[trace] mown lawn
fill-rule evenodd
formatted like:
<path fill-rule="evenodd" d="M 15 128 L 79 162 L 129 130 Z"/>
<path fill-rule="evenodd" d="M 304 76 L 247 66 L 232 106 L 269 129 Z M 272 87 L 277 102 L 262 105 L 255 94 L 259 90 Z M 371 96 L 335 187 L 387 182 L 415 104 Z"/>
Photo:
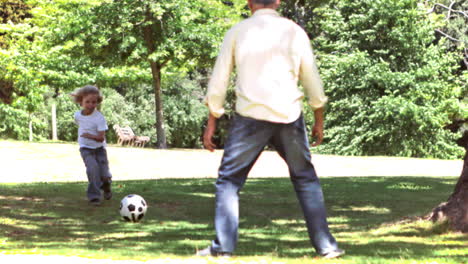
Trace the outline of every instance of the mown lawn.
<path fill-rule="evenodd" d="M 291 184 L 287 178 L 271 178 L 249 179 L 241 194 L 241 209 L 240 238 L 235 257 L 228 260 L 211 259 L 207 262 L 237 263 L 241 262 L 274 263 L 302 263 L 306 261 L 319 263 L 466 263 L 468 256 L 468 236 L 449 232 L 445 225 L 436 225 L 417 219 L 440 202 L 445 201 L 453 189 L 457 178 L 415 177 L 334 177 L 321 179 L 328 208 L 330 226 L 340 245 L 347 253 L 341 260 L 319 260 L 309 243 L 302 216 Z M 114 181 L 114 198 L 99 207 L 89 206 L 85 198 L 86 183 L 54 183 L 0 184 L 0 254 L 34 254 L 80 256 L 91 258 L 144 260 L 165 259 L 178 259 L 182 262 L 203 261 L 193 256 L 196 249 L 205 247 L 213 237 L 214 179 L 161 179 L 138 181 Z M 120 199 L 131 192 L 142 195 L 150 206 L 143 222 L 135 224 L 121 221 L 118 211 Z"/>

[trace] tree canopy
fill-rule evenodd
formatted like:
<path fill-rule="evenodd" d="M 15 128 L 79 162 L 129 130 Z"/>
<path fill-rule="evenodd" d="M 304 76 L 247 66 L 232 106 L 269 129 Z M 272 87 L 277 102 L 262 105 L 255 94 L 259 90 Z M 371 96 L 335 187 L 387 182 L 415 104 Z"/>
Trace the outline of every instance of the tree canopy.
<path fill-rule="evenodd" d="M 72 112 L 78 109 L 66 95 L 74 89 L 85 84 L 96 84 L 107 95 L 101 108 L 111 124 L 130 125 L 137 133 L 152 136 L 152 146 L 199 147 L 201 132 L 208 113 L 202 101 L 209 75 L 224 34 L 228 28 L 249 14 L 244 0 L 227 1 L 209 0 L 114 1 L 98 0 L 49 1 L 39 0 L 14 0 L 0 3 L 1 14 L 0 29 L 0 119 L 3 125 L 0 129 L 1 137 L 26 139 L 26 123 L 32 120 L 38 138 L 48 138 L 50 123 L 48 115 L 49 98 L 57 99 L 59 139 L 74 140 L 76 131 L 71 123 Z M 444 129 L 454 120 L 462 120 L 468 117 L 466 97 L 468 77 L 463 61 L 466 50 L 466 5 L 463 1 L 441 2 L 410 0 L 387 1 L 383 0 L 340 1 L 336 0 L 310 1 L 283 1 L 280 12 L 303 27 L 309 35 L 329 99 L 326 114 L 326 142 L 318 151 L 343 155 L 387 155 L 448 158 L 461 157 L 462 150 L 454 143 L 460 132 Z M 305 107 L 307 123 L 311 125 L 314 119 L 311 111 Z M 231 106 L 234 95 L 231 88 L 227 103 Z M 227 131 L 221 128 L 217 138 L 222 138 Z M 110 141 L 116 136 L 109 133 Z"/>

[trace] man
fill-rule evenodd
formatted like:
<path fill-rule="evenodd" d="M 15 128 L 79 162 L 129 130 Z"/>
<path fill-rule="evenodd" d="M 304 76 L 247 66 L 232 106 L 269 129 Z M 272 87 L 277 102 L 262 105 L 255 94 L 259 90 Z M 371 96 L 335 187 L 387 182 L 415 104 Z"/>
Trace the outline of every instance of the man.
<path fill-rule="evenodd" d="M 216 186 L 215 222 L 216 238 L 209 247 L 196 253 L 200 256 L 210 256 L 231 255 L 237 243 L 238 233 L 238 193 L 246 181 L 247 175 L 265 146 L 270 142 L 288 165 L 291 179 L 304 214 L 310 239 L 317 252 L 325 258 L 335 258 L 344 254 L 329 231 L 321 187 L 311 160 L 306 130 L 302 114 L 302 103 L 303 93 L 298 89 L 297 82 L 300 80 L 308 97 L 309 104 L 314 111 L 315 119 L 312 135 L 316 140 L 313 146 L 319 145 L 323 138 L 323 108 L 327 100 L 323 90 L 308 36 L 298 25 L 287 19 L 280 17 L 276 11 L 281 0 L 248 0 L 248 5 L 253 15 L 230 29 L 226 34 L 209 83 L 207 95 L 205 99 L 210 111 L 207 127 L 204 133 L 204 147 L 211 151 L 216 147 L 211 140 L 216 128 L 216 121 L 224 112 L 223 105 L 231 71 L 235 65 L 237 70 L 236 103 L 236 113 L 232 121 L 225 146 Z"/>

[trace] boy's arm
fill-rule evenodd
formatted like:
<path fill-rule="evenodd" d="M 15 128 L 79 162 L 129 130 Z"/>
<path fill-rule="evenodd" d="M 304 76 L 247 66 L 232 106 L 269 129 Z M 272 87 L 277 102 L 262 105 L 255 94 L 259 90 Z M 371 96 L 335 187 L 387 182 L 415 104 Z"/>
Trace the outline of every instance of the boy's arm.
<path fill-rule="evenodd" d="M 104 116 L 101 114 L 99 117 L 97 125 L 97 135 L 94 135 L 89 133 L 85 133 L 80 136 L 93 140 L 94 140 L 98 142 L 104 142 L 105 140 L 105 135 L 107 128 L 108 130 L 107 122 Z"/>
<path fill-rule="evenodd" d="M 105 132 L 107 131 L 98 131 L 98 135 L 93 135 L 89 133 L 85 133 L 80 136 L 82 137 L 94 140 L 98 142 L 103 142 L 105 139 Z"/>

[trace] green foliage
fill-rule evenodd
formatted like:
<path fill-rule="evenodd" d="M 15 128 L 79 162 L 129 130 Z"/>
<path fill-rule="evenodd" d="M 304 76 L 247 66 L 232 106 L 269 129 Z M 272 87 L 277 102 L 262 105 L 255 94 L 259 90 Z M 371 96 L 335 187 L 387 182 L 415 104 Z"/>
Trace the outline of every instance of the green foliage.
<path fill-rule="evenodd" d="M 151 136 L 151 144 L 155 143 L 154 129 L 156 121 L 154 98 L 153 76 L 148 62 L 156 62 L 161 70 L 162 109 L 165 114 L 168 146 L 177 147 L 201 147 L 200 139 L 207 112 L 200 99 L 205 93 L 207 79 L 223 35 L 228 28 L 248 13 L 244 0 L 226 1 L 205 0 L 149 1 L 59 0 L 55 1 L 35 0 L 21 1 L 13 0 L 0 2 L 0 100 L 9 105 L 0 105 L 0 137 L 26 139 L 28 135 L 28 123 L 31 118 L 36 138 L 50 138 L 50 107 L 53 99 L 57 102 L 59 139 L 76 141 L 76 127 L 72 124 L 73 112 L 79 109 L 66 94 L 78 87 L 88 84 L 95 84 L 103 90 L 105 98 L 101 108 L 109 122 L 108 142 L 115 142 L 114 124 L 129 125 L 137 134 Z M 467 101 L 463 99 L 468 92 L 468 75 L 460 62 L 460 54 L 466 47 L 466 18 L 438 6 L 429 13 L 435 1 L 401 0 L 396 1 L 374 0 L 341 1 L 335 0 L 305 1 L 282 1 L 281 12 L 296 21 L 305 28 L 312 40 L 329 101 L 326 117 L 326 141 L 320 150 L 326 153 L 349 155 L 390 155 L 447 158 L 460 157 L 461 151 L 454 143 L 458 135 L 443 128 L 454 119 L 464 119 L 468 117 Z M 226 115 L 219 121 L 215 142 L 222 148 L 227 130 L 235 96 L 231 88 L 228 94 Z M 466 2 L 456 0 L 451 8 L 458 10 L 466 9 Z M 434 30 L 440 30 L 461 41 L 449 41 Z M 306 118 L 310 127 L 313 119 L 310 109 L 306 108 Z M 452 1 L 440 1 L 448 7 Z"/>
<path fill-rule="evenodd" d="M 66 94 L 60 94 L 57 98 L 48 100 L 48 110 L 50 109 L 51 105 L 54 101 L 56 105 L 57 123 L 57 135 L 59 140 L 68 141 L 72 142 L 77 141 L 77 128 L 74 122 L 74 112 L 79 111 L 79 106 L 75 103 L 73 101 L 70 95 Z M 49 131 L 52 131 L 51 123 L 49 121 Z"/>
<path fill-rule="evenodd" d="M 198 80 L 194 79 L 192 80 L 179 75 L 173 75 L 164 84 L 168 91 L 164 94 L 166 118 L 168 122 L 166 127 L 168 144 L 172 146 L 186 148 L 201 148 L 201 142 L 200 138 L 202 132 L 200 124 L 205 122 L 208 113 L 206 107 L 200 102 L 204 92 L 199 85 Z M 117 143 L 117 138 L 113 126 L 115 125 L 131 127 L 136 135 L 145 136 L 151 136 L 150 145 L 154 146 L 156 142 L 156 138 L 152 136 L 155 122 L 153 95 L 152 87 L 148 85 L 132 86 L 134 85 L 122 85 L 111 88 L 101 88 L 104 98 L 103 102 L 99 108 L 106 118 L 109 128 L 106 134 L 108 143 Z M 57 103 L 58 136 L 60 140 L 71 141 L 76 141 L 77 135 L 77 129 L 73 119 L 73 114 L 81 108 L 73 102 L 68 94 L 64 94 L 57 97 L 56 101 Z M 49 106 L 53 100 L 50 100 Z M 186 133 L 179 133 L 183 131 Z"/>
<path fill-rule="evenodd" d="M 468 16 L 467 12 L 468 8 L 468 2 L 463 0 L 447 0 L 435 1 L 431 0 L 429 1 L 425 1 L 426 9 L 429 10 L 431 19 L 438 25 L 436 34 L 438 38 L 449 40 L 443 43 L 447 48 L 460 54 L 460 62 L 464 65 L 464 69 L 468 71 Z"/>
<path fill-rule="evenodd" d="M 61 13 L 57 5 L 50 9 L 45 2 L 30 1 L 33 8 L 29 11 L 32 16 L 23 16 L 27 20 L 21 21 L 10 20 L 6 23 L 0 24 L 0 34 L 4 34 L 8 41 L 4 47 L 0 47 L 0 77 L 2 101 L 9 105 L 2 105 L 5 114 L 0 116 L 0 121 L 7 124 L 0 134 L 5 137 L 12 137 L 18 139 L 25 139 L 29 137 L 28 125 L 30 118 L 33 126 L 33 134 L 36 139 L 48 138 L 51 130 L 47 130 L 50 126 L 50 113 L 45 102 L 47 98 L 55 96 L 65 87 L 73 87 L 90 81 L 89 75 L 84 74 L 83 68 L 87 69 L 86 58 L 71 58 L 63 53 L 62 47 L 49 48 L 43 39 L 47 39 L 47 30 L 54 31 L 54 18 L 50 15 Z M 12 1 L 7 4 L 16 2 Z"/>
<path fill-rule="evenodd" d="M 434 25 L 425 17 L 424 10 L 420 10 L 415 0 L 387 1 L 363 0 L 359 1 L 331 1 L 335 9 L 324 7 L 314 11 L 322 17 L 319 23 L 323 33 L 312 41 L 318 52 L 321 72 L 329 102 L 327 110 L 326 125 L 327 129 L 325 145 L 320 149 L 324 152 L 345 155 L 386 155 L 420 157 L 453 158 L 462 156 L 461 149 L 456 146 L 455 139 L 458 135 L 443 128 L 455 117 L 465 114 L 467 110 L 459 101 L 463 81 L 455 75 L 458 68 L 456 54 L 450 53 L 441 45 L 434 44 Z M 308 119 L 313 119 L 309 112 Z"/>
<path fill-rule="evenodd" d="M 31 7 L 29 6 L 21 0 L 2 0 L 0 3 L 0 24 L 16 24 L 23 23 L 24 20 L 31 17 L 30 10 Z M 0 31 L 0 48 L 6 48 L 8 45 L 8 39 L 10 36 L 4 32 Z"/>
<path fill-rule="evenodd" d="M 208 115 L 208 110 L 202 103 L 205 91 L 200 85 L 197 79 L 202 77 L 195 75 L 193 79 L 181 78 L 181 76 L 176 75 L 170 77 L 170 81 L 164 84 L 165 89 L 164 100 L 166 103 L 164 108 L 167 124 L 166 128 L 169 145 L 181 147 L 198 148 L 202 147 L 202 142 L 201 140 L 203 131 L 200 125 L 205 123 Z"/>
<path fill-rule="evenodd" d="M 79 58 L 84 57 L 91 59 L 91 66 L 96 68 L 96 82 L 101 83 L 128 84 L 135 81 L 139 84 L 142 79 L 148 79 L 143 75 L 150 76 L 155 90 L 157 119 L 158 139 L 166 140 L 159 136 L 164 134 L 163 117 L 164 103 L 160 104 L 160 93 L 164 94 L 166 88 L 158 86 L 165 77 L 160 74 L 162 69 L 169 66 L 177 72 L 182 73 L 207 65 L 211 65 L 224 30 L 238 19 L 239 3 L 232 8 L 219 1 L 189 0 L 169 1 L 165 0 L 156 2 L 134 1 L 102 1 L 84 8 L 80 6 L 62 15 L 54 30 L 49 32 L 48 42 L 51 47 L 60 47 L 70 56 Z M 151 62 L 151 74 L 141 69 L 148 69 Z M 132 73 L 138 73 L 127 75 L 126 69 L 132 69 Z M 99 78 L 107 76 L 112 75 L 112 80 Z M 166 142 L 160 142 L 163 147 Z"/>
<path fill-rule="evenodd" d="M 150 136 L 150 144 L 154 146 L 156 139 L 153 135 L 155 119 L 154 112 L 154 106 L 151 93 L 151 87 L 147 85 L 143 86 L 127 87 L 130 89 L 126 94 L 122 94 L 113 89 L 108 88 L 103 90 L 104 94 L 104 100 L 101 106 L 101 111 L 107 120 L 109 128 L 107 135 L 108 142 L 118 142 L 113 128 L 114 125 L 125 126 L 131 127 L 135 134 L 139 136 Z"/>
<path fill-rule="evenodd" d="M 130 126 L 137 135 L 144 135 L 145 127 L 141 123 L 145 121 L 143 124 L 150 126 L 151 120 L 151 115 L 146 113 L 146 116 L 141 106 L 129 101 L 113 89 L 105 88 L 101 89 L 104 99 L 99 109 L 105 117 L 108 124 L 109 129 L 106 134 L 107 141 L 111 143 L 116 143 L 117 141 L 116 134 L 112 127 L 116 124 L 122 126 Z M 82 108 L 74 102 L 69 94 L 62 94 L 55 99 L 57 107 L 57 132 L 59 140 L 70 141 L 76 141 L 77 137 L 77 126 L 74 122 L 74 113 Z M 49 102 L 49 108 L 53 101 L 52 98 Z"/>
<path fill-rule="evenodd" d="M 122 61 L 129 63 L 148 62 L 148 59 L 163 64 L 169 62 L 182 66 L 192 66 L 214 56 L 216 48 L 221 39 L 223 31 L 230 24 L 236 9 L 232 8 L 227 8 L 219 1 L 206 0 L 200 1 L 185 0 L 171 1 L 164 0 L 155 2 L 135 1 L 127 1 L 105 2 L 83 13 L 84 16 L 80 19 L 75 20 L 76 25 L 71 26 L 67 35 L 74 37 L 75 41 L 82 40 L 81 45 L 85 51 L 96 59 L 106 64 Z M 219 19 L 221 16 L 224 20 Z"/>
<path fill-rule="evenodd" d="M 13 103 L 13 105 L 3 104 L 0 103 L 0 138 L 12 138 L 20 140 L 29 140 L 29 124 L 31 121 L 34 140 L 42 140 L 48 137 L 48 122 L 44 104 L 36 105 L 38 111 L 33 113 L 29 112 L 27 108 L 22 107 L 22 104 Z"/>
<path fill-rule="evenodd" d="M 0 27 L 0 32 L 4 32 L 8 36 L 16 36 L 8 39 L 8 49 L 3 49 L 0 47 L 0 72 L 0 92 L 2 104 L 0 104 L 0 122 L 3 124 L 0 130 L 0 136 L 5 137 L 11 137 L 23 140 L 29 138 L 29 121 L 32 121 L 32 126 L 34 133 L 34 137 L 40 139 L 48 125 L 40 111 L 44 107 L 43 96 L 46 90 L 45 86 L 41 84 L 42 78 L 41 74 L 37 71 L 33 71 L 30 69 L 41 68 L 41 61 L 38 55 L 38 47 L 28 40 L 34 33 L 34 28 L 27 24 L 11 24 Z"/>

